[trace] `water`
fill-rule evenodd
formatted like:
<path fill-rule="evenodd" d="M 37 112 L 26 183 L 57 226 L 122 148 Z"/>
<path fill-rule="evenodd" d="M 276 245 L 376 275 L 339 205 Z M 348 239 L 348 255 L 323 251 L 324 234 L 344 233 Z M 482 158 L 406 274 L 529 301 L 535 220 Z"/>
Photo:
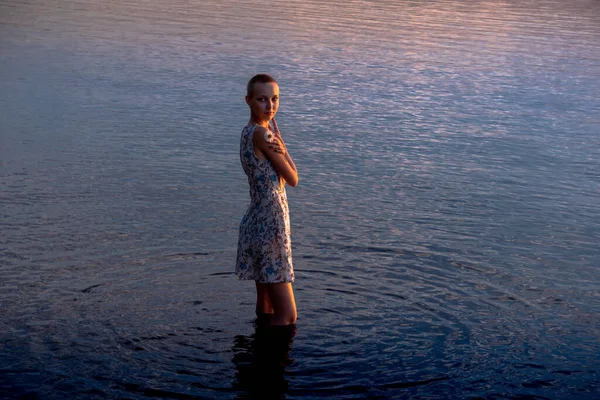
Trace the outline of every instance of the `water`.
<path fill-rule="evenodd" d="M 390 398 L 597 398 L 600 387 L 600 218 L 600 4 L 596 1 L 479 1 L 345 1 L 265 2 L 264 7 L 249 1 L 98 2 L 37 0 L 0 2 L 0 125 L 1 129 L 0 232 L 0 391 L 7 398 Z M 253 283 L 237 281 L 233 273 L 238 224 L 248 202 L 247 184 L 238 160 L 239 134 L 249 115 L 243 99 L 245 82 L 258 71 L 272 73 L 280 83 L 283 101 L 277 119 L 301 174 L 299 187 L 289 189 L 299 319 L 295 336 L 274 337 L 253 324 Z"/>

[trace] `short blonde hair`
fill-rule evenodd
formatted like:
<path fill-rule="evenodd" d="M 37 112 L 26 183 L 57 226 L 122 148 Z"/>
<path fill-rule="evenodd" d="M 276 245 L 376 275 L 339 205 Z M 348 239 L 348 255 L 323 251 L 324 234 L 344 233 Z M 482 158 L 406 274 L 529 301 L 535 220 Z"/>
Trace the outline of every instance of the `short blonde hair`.
<path fill-rule="evenodd" d="M 267 74 L 258 74 L 256 75 L 250 79 L 247 85 L 247 96 L 251 98 L 253 94 L 254 87 L 256 83 L 276 83 L 277 85 L 277 81 L 271 76 Z"/>

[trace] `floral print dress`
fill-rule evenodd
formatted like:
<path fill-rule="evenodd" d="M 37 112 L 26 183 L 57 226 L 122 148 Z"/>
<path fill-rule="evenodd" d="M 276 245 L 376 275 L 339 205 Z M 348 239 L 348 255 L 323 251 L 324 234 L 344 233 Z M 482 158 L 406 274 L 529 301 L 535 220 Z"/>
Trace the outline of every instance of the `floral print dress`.
<path fill-rule="evenodd" d="M 244 127 L 241 135 L 240 148 L 240 157 L 242 166 L 248 178 L 251 203 L 240 224 L 236 266 L 236 272 L 239 279 L 254 280 L 263 283 L 277 283 L 294 281 L 290 232 L 290 222 L 286 191 L 282 180 L 268 159 L 260 160 L 254 152 L 253 141 L 253 135 L 257 125 Z M 274 134 L 270 129 L 265 136 Z"/>

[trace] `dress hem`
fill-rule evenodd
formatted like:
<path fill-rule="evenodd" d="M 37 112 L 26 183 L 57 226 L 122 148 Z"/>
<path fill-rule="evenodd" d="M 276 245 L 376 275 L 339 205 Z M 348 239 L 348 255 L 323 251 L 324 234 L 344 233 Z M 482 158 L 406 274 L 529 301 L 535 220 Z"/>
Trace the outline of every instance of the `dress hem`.
<path fill-rule="evenodd" d="M 238 275 L 238 280 L 254 281 L 265 284 L 276 283 L 294 283 L 295 281 L 295 279 L 289 280 L 274 281 L 270 281 L 264 282 L 259 280 L 261 279 L 256 279 L 240 277 Z"/>

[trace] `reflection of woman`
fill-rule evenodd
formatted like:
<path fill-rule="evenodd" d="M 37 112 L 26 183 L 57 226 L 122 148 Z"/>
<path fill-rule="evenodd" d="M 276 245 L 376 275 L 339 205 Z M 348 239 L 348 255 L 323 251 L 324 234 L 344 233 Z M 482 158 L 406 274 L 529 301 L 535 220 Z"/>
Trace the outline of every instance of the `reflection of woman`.
<path fill-rule="evenodd" d="M 235 337 L 232 348 L 234 355 L 232 360 L 236 367 L 236 381 L 232 387 L 243 392 L 237 397 L 241 399 L 258 399 L 283 398 L 289 386 L 286 377 L 286 367 L 294 362 L 289 356 L 296 330 L 294 325 L 276 328 L 257 324 L 255 332 L 252 336 L 239 335 Z"/>

